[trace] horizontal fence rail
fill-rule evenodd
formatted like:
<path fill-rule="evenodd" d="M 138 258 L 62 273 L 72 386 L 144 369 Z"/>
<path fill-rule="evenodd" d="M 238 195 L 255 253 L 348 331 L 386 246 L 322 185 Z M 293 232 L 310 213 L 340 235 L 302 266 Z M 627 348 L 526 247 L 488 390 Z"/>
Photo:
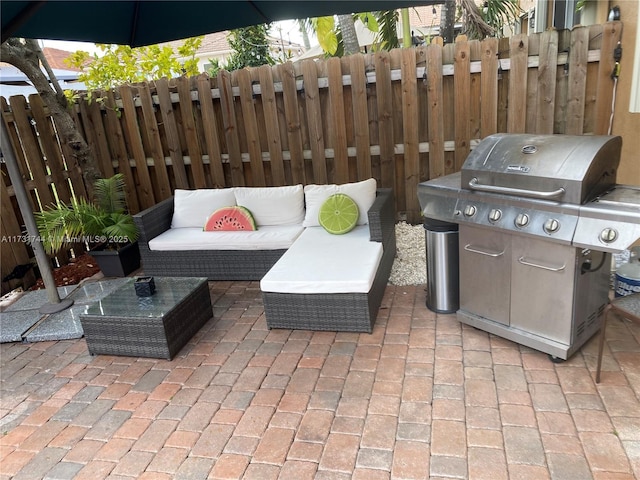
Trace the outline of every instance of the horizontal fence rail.
<path fill-rule="evenodd" d="M 321 60 L 313 60 L 225 72 L 212 79 L 205 74 L 190 78 L 182 77 L 120 87 L 79 99 L 72 110 L 75 121 L 87 140 L 104 176 L 122 172 L 126 179 L 128 207 L 133 214 L 171 196 L 176 189 L 352 182 L 374 177 L 380 187 L 393 187 L 398 218 L 415 224 L 421 221 L 416 185 L 423 181 L 459 171 L 467 155 L 483 137 L 496 132 L 590 134 L 607 134 L 613 95 L 613 51 L 621 35 L 622 23 L 612 22 L 602 25 L 471 42 L 463 36 L 444 46 L 438 37 L 428 46 Z M 66 145 L 57 138 L 56 125 L 39 96 L 0 98 L 3 114 L 35 212 L 54 201 L 68 202 L 72 195 L 86 195 L 81 173 Z M 24 227 L 4 165 L 2 169 L 2 276 L 6 276 L 16 265 L 28 262 L 32 251 L 20 240 Z"/>

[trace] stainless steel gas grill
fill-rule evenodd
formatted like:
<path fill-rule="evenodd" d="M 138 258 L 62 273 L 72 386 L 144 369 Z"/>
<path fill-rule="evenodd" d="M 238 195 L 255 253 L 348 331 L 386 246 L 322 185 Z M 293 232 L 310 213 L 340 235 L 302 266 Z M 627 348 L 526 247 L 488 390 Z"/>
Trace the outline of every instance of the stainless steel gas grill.
<path fill-rule="evenodd" d="M 610 279 L 610 252 L 620 252 L 640 238 L 640 187 L 616 184 L 616 174 L 620 158 L 621 138 L 613 136 L 593 136 L 498 134 L 483 139 L 466 159 L 461 172 L 418 184 L 418 197 L 425 217 L 460 224 L 459 239 L 460 307 L 456 315 L 460 321 L 565 360 L 586 342 L 600 328 L 600 317 L 608 299 Z"/>

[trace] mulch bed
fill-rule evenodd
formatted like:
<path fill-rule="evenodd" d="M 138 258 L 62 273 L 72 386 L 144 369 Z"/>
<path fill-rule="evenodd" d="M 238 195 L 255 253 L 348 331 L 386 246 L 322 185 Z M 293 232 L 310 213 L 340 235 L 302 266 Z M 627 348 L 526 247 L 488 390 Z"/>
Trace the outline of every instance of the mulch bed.
<path fill-rule="evenodd" d="M 76 285 L 82 280 L 92 276 L 100 271 L 96 261 L 89 254 L 85 253 L 73 259 L 69 259 L 69 263 L 60 267 L 53 269 L 53 275 L 56 286 Z M 36 290 L 45 288 L 43 280 L 40 277 L 33 286 L 28 290 Z"/>

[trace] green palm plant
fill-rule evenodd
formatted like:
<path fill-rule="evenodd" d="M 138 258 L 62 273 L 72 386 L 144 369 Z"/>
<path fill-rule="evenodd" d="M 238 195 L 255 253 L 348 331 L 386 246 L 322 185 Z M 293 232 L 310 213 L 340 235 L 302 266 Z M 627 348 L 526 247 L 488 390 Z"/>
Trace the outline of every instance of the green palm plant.
<path fill-rule="evenodd" d="M 90 202 L 83 198 L 73 198 L 71 204 L 59 203 L 35 214 L 36 221 L 44 249 L 47 253 L 54 255 L 66 244 L 80 241 L 89 246 L 103 243 L 105 249 L 116 249 L 127 243 L 135 241 L 138 237 L 138 231 L 131 215 L 126 212 L 126 204 L 124 176 L 119 173 L 110 178 L 97 180 L 94 185 L 94 203 Z"/>

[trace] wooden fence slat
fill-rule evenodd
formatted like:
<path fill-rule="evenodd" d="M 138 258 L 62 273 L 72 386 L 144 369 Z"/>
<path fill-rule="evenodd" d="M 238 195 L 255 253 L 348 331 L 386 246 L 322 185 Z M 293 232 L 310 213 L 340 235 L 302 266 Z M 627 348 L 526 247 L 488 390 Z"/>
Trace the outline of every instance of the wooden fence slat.
<path fill-rule="evenodd" d="M 189 189 L 190 187 L 182 153 L 182 148 L 176 122 L 176 117 L 171 99 L 168 80 L 164 78 L 155 81 L 158 103 L 160 108 L 169 155 L 171 159 L 173 173 L 175 181 L 175 188 L 182 189 Z"/>
<path fill-rule="evenodd" d="M 481 81 L 481 122 L 480 137 L 483 138 L 497 132 L 498 90 L 498 38 L 487 38 L 482 41 L 482 51 L 481 68 L 482 72 Z"/>
<path fill-rule="evenodd" d="M 565 65 L 558 65 L 558 58 L 552 59 L 556 64 L 556 74 L 553 82 L 555 91 L 552 133 L 559 132 L 566 132 L 567 114 L 566 110 L 568 94 L 568 72 L 567 68 L 569 64 L 569 54 L 571 39 L 571 32 L 567 30 L 558 31 L 558 41 L 557 54 L 559 58 L 561 51 L 566 60 Z"/>
<path fill-rule="evenodd" d="M 575 27 L 571 33 L 571 44 L 569 53 L 568 76 L 568 89 L 566 115 L 567 120 L 565 133 L 570 134 L 579 135 L 583 133 L 586 89 L 585 87 L 586 83 L 589 43 L 589 29 L 586 27 Z"/>
<path fill-rule="evenodd" d="M 111 159 L 111 155 L 109 150 L 103 123 L 100 102 L 99 104 L 100 92 L 94 92 L 90 101 L 87 102 L 88 118 L 90 128 L 85 127 L 85 131 L 90 130 L 93 132 L 92 136 L 92 150 L 96 156 L 103 174 L 106 178 L 114 175 L 114 171 Z"/>
<path fill-rule="evenodd" d="M 402 65 L 403 79 L 402 83 L 404 144 L 405 148 L 404 156 L 405 170 L 405 186 L 407 221 L 414 223 L 420 222 L 420 208 L 418 203 L 417 188 L 420 178 L 419 153 L 418 114 L 417 93 L 417 82 L 415 74 L 408 74 L 416 70 L 416 58 L 414 49 L 402 49 Z"/>
<path fill-rule="evenodd" d="M 349 168 L 347 150 L 347 143 L 345 119 L 345 106 L 343 98 L 342 68 L 340 58 L 335 57 L 327 60 L 328 71 L 330 108 L 331 112 L 328 116 L 331 120 L 333 137 L 332 141 L 334 152 L 334 161 L 335 175 L 334 182 L 340 184 L 349 182 Z"/>
<path fill-rule="evenodd" d="M 117 161 L 117 170 L 124 175 L 125 187 L 127 194 L 127 205 L 129 212 L 136 213 L 141 210 L 136 189 L 136 185 L 129 161 L 124 134 L 120 120 L 120 111 L 116 106 L 115 92 L 112 90 L 106 92 L 105 98 L 106 116 L 106 128 L 113 158 Z"/>
<path fill-rule="evenodd" d="M 21 141 L 18 133 L 11 109 L 5 97 L 0 97 L 3 112 L 2 119 L 9 134 L 12 147 L 16 145 L 20 145 Z M 33 187 L 33 182 L 30 178 L 29 171 L 26 161 L 24 152 L 22 148 L 13 148 L 20 173 L 25 183 L 28 193 Z M 9 177 L 5 166 L 3 172 L 6 173 L 6 179 L 10 178 Z M 7 187 L 13 190 L 13 186 Z"/>
<path fill-rule="evenodd" d="M 586 134 L 595 132 L 597 118 L 595 118 L 597 114 L 596 107 L 596 101 L 599 96 L 600 83 L 598 80 L 599 62 L 587 64 L 587 77 L 591 80 L 586 82 L 585 89 L 585 102 L 584 123 L 583 130 Z M 601 49 L 604 25 L 594 25 L 589 27 L 589 50 L 597 50 L 599 55 L 603 55 Z"/>
<path fill-rule="evenodd" d="M 418 70 L 417 81 L 418 124 L 419 124 L 418 138 L 419 144 L 419 179 L 428 178 L 429 170 L 429 153 L 424 151 L 424 145 L 428 147 L 429 135 L 428 137 L 429 127 L 429 109 L 425 108 L 428 103 L 427 59 L 427 45 L 422 45 L 415 48 L 416 56 L 416 66 Z M 423 75 L 420 77 L 419 73 L 422 69 Z"/>
<path fill-rule="evenodd" d="M 306 118 L 309 134 L 309 141 L 312 158 L 313 176 L 313 183 L 324 184 L 328 181 L 326 160 L 325 155 L 325 148 L 324 135 L 322 125 L 322 110 L 320 104 L 317 69 L 314 62 L 303 62 L 302 68 L 303 76 L 306 112 L 307 114 Z"/>
<path fill-rule="evenodd" d="M 394 145 L 394 177 L 393 190 L 397 192 L 396 199 L 396 208 L 402 218 L 406 219 L 407 204 L 406 203 L 406 193 L 404 189 L 405 183 L 405 167 L 404 156 L 395 150 L 397 146 L 402 145 L 404 152 L 404 142 L 405 134 L 404 129 L 403 92 L 402 77 L 399 81 L 392 81 L 391 90 L 391 122 L 395 144 Z M 398 48 L 390 51 L 389 55 L 391 72 L 401 70 L 402 66 L 402 50 Z"/>
<path fill-rule="evenodd" d="M 470 54 L 470 82 L 469 97 L 470 101 L 469 118 L 469 148 L 471 148 L 471 140 L 480 138 L 481 108 L 481 94 L 482 90 L 481 79 L 482 72 L 476 72 L 471 69 L 471 65 L 481 63 L 482 53 L 482 47 L 479 40 L 473 40 L 469 42 Z"/>
<path fill-rule="evenodd" d="M 92 125 L 91 118 L 89 111 L 90 106 L 88 101 L 86 102 L 80 102 L 79 107 L 79 113 L 76 117 L 75 121 L 86 141 L 90 149 L 94 156 L 101 174 L 101 175 L 105 176 L 104 156 L 100 155 L 98 143 L 94 126 Z"/>
<path fill-rule="evenodd" d="M 231 81 L 231 75 L 225 71 L 221 71 L 218 75 L 218 83 L 220 90 L 220 101 L 222 110 L 223 124 L 228 151 L 231 171 L 231 179 L 234 186 L 245 186 L 244 168 L 242 163 L 242 159 L 238 134 L 238 126 L 236 118 Z"/>
<path fill-rule="evenodd" d="M 39 148 L 39 142 L 34 128 L 31 124 L 28 112 L 29 110 L 25 97 L 21 96 L 13 96 L 9 100 L 13 112 L 15 124 L 25 153 L 25 157 L 30 173 L 25 171 L 21 172 L 28 178 L 32 178 L 37 192 L 40 204 L 44 206 L 54 203 L 54 198 L 48 185 L 46 177 L 47 174 L 43 156 Z M 35 210 L 39 210 L 38 206 L 34 200 L 33 195 L 29 195 Z"/>
<path fill-rule="evenodd" d="M 51 173 L 51 179 L 56 191 L 56 195 L 61 202 L 69 204 L 71 199 L 71 193 L 68 182 L 64 174 L 64 166 L 62 163 L 61 153 L 58 144 L 56 133 L 52 127 L 51 120 L 45 112 L 45 106 L 42 98 L 38 95 L 30 95 L 29 102 L 33 117 L 38 127 L 39 138 L 45 155 L 47 160 L 47 164 Z"/>
<path fill-rule="evenodd" d="M 620 39 L 622 28 L 622 22 L 607 22 L 603 28 L 602 37 L 601 54 L 597 77 L 598 91 L 595 108 L 595 119 L 594 133 L 598 135 L 605 135 L 609 133 L 609 128 L 611 116 L 614 85 L 615 83 L 611 76 L 615 68 L 615 61 L 613 57 L 613 52 Z"/>
<path fill-rule="evenodd" d="M 12 203 L 5 180 L 10 180 L 6 167 L 2 165 L 0 171 L 0 233 L 2 237 L 0 245 L 0 271 L 2 278 L 11 273 L 16 265 L 28 263 L 29 259 L 29 253 L 27 245 L 23 240 L 22 216 L 16 201 Z M 9 124 L 5 115 L 9 110 L 9 106 L 4 97 L 0 97 L 2 110 L 2 121 L 7 129 L 12 145 L 8 146 L 3 145 L 3 148 L 13 148 L 18 164 L 26 168 L 22 149 L 17 150 L 12 146 L 20 144 L 14 124 Z M 19 282 L 15 281 L 2 282 L 2 293 L 9 291 L 17 286 Z M 28 287 L 35 283 L 35 277 L 32 273 L 24 277 L 23 287 Z"/>
<path fill-rule="evenodd" d="M 134 95 L 137 89 L 127 85 L 118 88 L 123 103 L 124 119 L 124 130 L 131 148 L 134 161 L 136 174 L 139 182 L 135 190 L 140 200 L 140 205 L 142 209 L 155 205 L 155 198 L 147 164 L 146 157 L 138 125 L 136 108 L 134 104 Z"/>
<path fill-rule="evenodd" d="M 527 83 L 528 63 L 528 39 L 526 35 L 522 34 L 510 37 L 510 53 L 511 67 L 509 73 L 508 116 L 507 132 L 511 133 L 524 133 L 526 124 Z"/>
<path fill-rule="evenodd" d="M 270 66 L 266 65 L 258 68 L 261 89 L 262 103 L 264 110 L 264 123 L 269 153 L 272 179 L 275 186 L 281 186 L 286 184 L 286 180 L 282 150 L 278 112 L 272 70 Z"/>
<path fill-rule="evenodd" d="M 369 119 L 367 99 L 367 82 L 365 71 L 364 57 L 361 53 L 349 56 L 352 83 L 351 88 L 351 96 L 353 108 L 353 127 L 356 151 L 358 180 L 368 179 L 372 177 L 370 148 Z"/>
<path fill-rule="evenodd" d="M 6 187 L 4 175 L 0 175 L 0 218 L 2 242 L 0 248 L 1 274 L 3 278 L 10 273 L 16 265 L 28 263 L 29 259 L 29 255 L 26 244 L 22 239 L 23 232 L 14 212 L 14 209 Z M 10 282 L 11 288 L 14 287 Z"/>
<path fill-rule="evenodd" d="M 427 47 L 427 75 L 428 87 L 429 137 L 429 178 L 435 178 L 443 176 L 445 172 L 444 141 L 444 132 L 442 119 L 444 114 L 443 107 L 442 49 L 438 44 L 432 44 Z"/>
<path fill-rule="evenodd" d="M 195 123 L 193 105 L 191 98 L 190 80 L 185 76 L 177 78 L 177 88 L 180 101 L 181 117 L 184 133 L 191 163 L 191 170 L 194 188 L 204 188 L 212 184 L 208 181 L 205 173 L 201 150 Z"/>
<path fill-rule="evenodd" d="M 140 88 L 138 91 L 142 109 L 142 116 L 144 123 L 150 141 L 149 150 L 154 163 L 153 169 L 155 174 L 157 185 L 156 197 L 158 201 L 164 200 L 172 195 L 172 191 L 164 155 L 163 148 L 152 99 L 151 92 L 147 84 L 144 88 Z"/>
<path fill-rule="evenodd" d="M 529 133 L 535 133 L 538 113 L 537 111 L 539 102 L 538 95 L 538 66 L 528 66 L 526 73 L 526 97 L 524 106 L 525 110 L 524 116 L 525 120 L 524 132 Z M 538 55 L 540 48 L 540 35 L 536 35 L 531 37 L 527 37 L 527 57 L 530 55 Z"/>
<path fill-rule="evenodd" d="M 342 100 L 344 107 L 344 112 L 345 140 L 346 150 L 345 154 L 348 172 L 348 179 L 355 180 L 359 179 L 358 172 L 357 157 L 357 152 L 355 146 L 355 134 L 353 120 L 354 116 L 353 93 L 353 80 L 351 77 L 351 64 L 349 56 L 340 58 L 340 68 L 342 73 L 343 83 L 343 95 Z M 352 82 L 347 81 L 348 77 Z"/>
<path fill-rule="evenodd" d="M 445 148 L 444 153 L 444 171 L 445 175 L 456 172 L 455 161 L 455 100 L 454 96 L 455 88 L 455 77 L 443 74 L 442 83 L 443 81 L 443 93 L 442 102 L 443 112 L 453 112 L 449 115 L 443 114 L 442 119 L 444 139 L 449 141 L 453 140 L 453 148 Z M 455 43 L 450 43 L 443 46 L 442 53 L 442 58 L 443 68 L 453 68 L 455 61 Z"/>
<path fill-rule="evenodd" d="M 292 184 L 307 183 L 305 174 L 303 144 L 302 137 L 300 108 L 298 101 L 295 70 L 291 61 L 277 67 L 279 71 L 282 81 L 284 109 L 286 120 L 286 129 L 290 155 L 290 165 L 292 180 Z"/>
<path fill-rule="evenodd" d="M 460 170 L 470 151 L 470 119 L 469 117 L 471 108 L 470 89 L 470 46 L 465 36 L 457 36 L 455 43 L 454 74 L 454 86 L 455 144 L 455 167 L 456 171 Z"/>
<path fill-rule="evenodd" d="M 245 135 L 246 135 L 251 168 L 252 186 L 266 186 L 264 168 L 262 158 L 262 150 L 260 144 L 260 137 L 258 130 L 256 112 L 254 106 L 254 99 L 250 74 L 247 69 L 237 70 L 237 78 L 240 91 L 240 100 L 242 111 Z"/>
<path fill-rule="evenodd" d="M 395 171 L 394 144 L 395 146 L 393 123 L 392 115 L 393 111 L 392 96 L 392 87 L 390 63 L 390 56 L 388 52 L 379 52 L 374 55 L 375 61 L 378 129 L 380 157 L 380 186 L 386 188 L 391 188 L 395 187 Z M 396 199 L 400 193 L 394 188 Z"/>
<path fill-rule="evenodd" d="M 556 86 L 557 59 L 558 53 L 558 32 L 554 30 L 547 30 L 541 34 L 540 57 L 538 72 L 538 79 L 537 83 L 538 87 L 538 98 L 535 133 L 540 134 L 552 134 L 554 127 L 554 117 Z"/>
<path fill-rule="evenodd" d="M 214 188 L 222 188 L 226 186 L 221 151 L 220 141 L 218 137 L 218 121 L 216 117 L 213 105 L 213 100 L 211 92 L 211 84 L 209 76 L 206 74 L 198 75 L 197 82 L 197 86 L 203 123 L 207 126 L 204 130 L 204 138 L 209 159 L 211 176 Z"/>
<path fill-rule="evenodd" d="M 369 145 L 368 148 L 370 151 L 370 165 L 371 173 L 371 177 L 377 179 L 379 185 L 381 185 L 381 165 L 380 163 L 381 157 L 379 153 L 381 149 L 380 144 L 379 131 L 378 100 L 377 87 L 376 82 L 369 81 L 369 75 L 375 75 L 376 70 L 375 59 L 374 55 L 363 56 L 364 62 L 364 72 L 367 78 L 366 99 L 368 116 L 367 120 L 368 126 Z M 378 154 L 374 154 L 372 146 L 378 146 Z"/>

